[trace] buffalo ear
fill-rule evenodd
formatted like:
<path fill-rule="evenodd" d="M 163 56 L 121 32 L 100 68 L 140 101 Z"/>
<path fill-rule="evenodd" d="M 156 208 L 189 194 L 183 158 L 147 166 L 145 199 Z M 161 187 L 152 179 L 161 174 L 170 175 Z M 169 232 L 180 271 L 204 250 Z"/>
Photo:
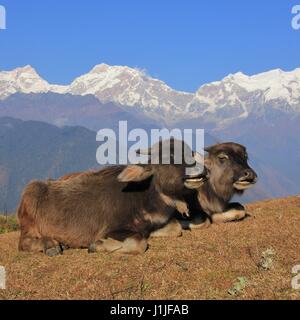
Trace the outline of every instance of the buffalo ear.
<path fill-rule="evenodd" d="M 118 180 L 121 182 L 139 182 L 147 179 L 153 174 L 151 170 L 148 167 L 136 165 L 129 165 L 131 166 L 127 166 L 118 176 Z"/>

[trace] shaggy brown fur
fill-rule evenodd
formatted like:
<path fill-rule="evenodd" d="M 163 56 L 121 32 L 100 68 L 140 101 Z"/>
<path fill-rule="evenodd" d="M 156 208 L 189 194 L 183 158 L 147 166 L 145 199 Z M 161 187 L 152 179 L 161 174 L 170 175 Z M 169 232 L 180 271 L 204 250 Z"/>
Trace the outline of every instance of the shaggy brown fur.
<path fill-rule="evenodd" d="M 195 192 L 184 187 L 185 165 L 148 165 L 119 166 L 109 167 L 95 172 L 77 173 L 66 176 L 59 180 L 33 181 L 24 189 L 18 212 L 18 216 L 21 227 L 21 235 L 19 245 L 19 250 L 30 251 L 43 251 L 50 255 L 55 255 L 61 253 L 62 247 L 81 248 L 88 248 L 92 251 L 102 248 L 111 251 L 139 253 L 145 249 L 145 240 L 149 237 L 150 233 L 166 225 L 173 215 L 177 204 L 184 202 L 185 195 Z"/>

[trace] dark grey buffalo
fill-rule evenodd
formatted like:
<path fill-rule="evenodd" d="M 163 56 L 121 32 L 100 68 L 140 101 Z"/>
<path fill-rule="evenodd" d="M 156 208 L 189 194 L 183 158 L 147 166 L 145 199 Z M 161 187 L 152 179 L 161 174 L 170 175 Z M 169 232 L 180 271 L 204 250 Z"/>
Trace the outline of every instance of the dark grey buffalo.
<path fill-rule="evenodd" d="M 211 221 L 216 223 L 227 222 L 244 218 L 246 214 L 244 207 L 238 203 L 230 203 L 233 196 L 237 194 L 241 195 L 246 190 L 252 187 L 257 181 L 257 175 L 253 169 L 248 165 L 248 157 L 246 148 L 242 145 L 230 142 L 228 143 L 223 143 L 212 146 L 206 149 L 207 154 L 204 158 L 198 157 L 198 161 L 204 161 L 205 169 L 207 172 L 207 179 L 198 189 L 198 205 L 192 204 L 193 208 L 191 211 L 195 213 L 193 223 L 183 223 L 184 227 L 187 225 L 192 228 L 205 226 Z M 197 187 L 195 181 L 187 179 L 185 183 L 189 188 Z"/>
<path fill-rule="evenodd" d="M 59 180 L 33 181 L 24 189 L 18 211 L 18 216 L 21 228 L 21 234 L 19 244 L 19 249 L 25 251 L 44 252 L 49 255 L 56 255 L 61 253 L 63 247 L 78 248 L 89 248 L 90 252 L 101 250 L 116 251 L 123 253 L 143 253 L 147 247 L 147 238 L 151 235 L 179 234 L 181 230 L 172 218 L 176 209 L 182 213 L 188 210 L 185 199 L 189 194 L 194 193 L 192 189 L 199 188 L 205 177 L 196 167 L 194 172 L 190 159 L 183 158 L 183 164 L 178 164 L 174 160 L 176 146 L 185 144 L 176 140 L 171 140 L 170 164 L 161 164 L 162 156 L 157 150 L 157 145 L 146 153 L 152 153 L 149 159 L 159 158 L 158 164 L 147 163 L 140 165 L 116 166 L 110 167 L 97 171 L 72 174 Z M 187 178 L 191 186 L 185 186 L 184 182 Z M 187 167 L 191 173 L 186 177 Z M 192 151 L 188 157 L 192 158 Z"/>

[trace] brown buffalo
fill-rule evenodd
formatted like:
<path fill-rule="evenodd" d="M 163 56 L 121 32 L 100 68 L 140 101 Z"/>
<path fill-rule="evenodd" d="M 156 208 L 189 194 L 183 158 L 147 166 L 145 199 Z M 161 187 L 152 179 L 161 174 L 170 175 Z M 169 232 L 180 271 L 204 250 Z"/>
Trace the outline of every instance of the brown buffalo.
<path fill-rule="evenodd" d="M 101 250 L 116 251 L 123 253 L 143 253 L 147 247 L 147 239 L 152 232 L 156 235 L 164 235 L 164 232 L 179 235 L 181 230 L 172 218 L 174 214 L 174 208 L 182 212 L 188 209 L 184 199 L 188 194 L 195 192 L 192 188 L 199 188 L 204 178 L 201 173 L 191 174 L 189 181 L 193 186 L 185 187 L 184 183 L 186 168 L 191 166 L 187 162 L 180 165 L 173 163 L 166 165 L 160 164 L 150 164 L 109 167 L 95 172 L 77 173 L 64 177 L 60 180 L 36 181 L 31 182 L 24 190 L 18 210 L 18 217 L 20 222 L 21 230 L 19 249 L 25 251 L 44 252 L 50 256 L 62 253 L 62 247 L 79 248 L 89 248 L 90 252 Z M 171 141 L 171 156 L 176 148 L 176 140 Z M 154 155 L 161 159 L 160 154 Z"/>
<path fill-rule="evenodd" d="M 248 164 L 248 155 L 245 147 L 239 144 L 233 143 L 222 143 L 206 148 L 207 154 L 204 159 L 205 168 L 208 172 L 208 178 L 198 189 L 198 208 L 192 210 L 195 214 L 193 223 L 183 223 L 183 225 L 191 228 L 207 226 L 210 221 L 218 223 L 227 222 L 244 218 L 246 214 L 244 207 L 238 203 L 229 204 L 232 197 L 237 194 L 241 195 L 246 190 L 252 187 L 257 182 L 257 175 L 254 171 Z M 196 186 L 194 180 L 186 180 L 186 185 L 191 188 Z"/>

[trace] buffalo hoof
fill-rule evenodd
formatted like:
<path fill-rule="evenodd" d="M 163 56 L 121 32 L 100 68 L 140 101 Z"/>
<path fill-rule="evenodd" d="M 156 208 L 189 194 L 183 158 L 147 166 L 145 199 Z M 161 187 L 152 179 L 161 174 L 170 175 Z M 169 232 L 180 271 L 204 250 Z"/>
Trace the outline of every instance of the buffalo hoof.
<path fill-rule="evenodd" d="M 88 247 L 88 253 L 92 254 L 90 253 L 96 253 L 96 246 L 94 243 L 92 244 Z"/>
<path fill-rule="evenodd" d="M 63 251 L 60 246 L 56 246 L 56 247 L 49 248 L 45 250 L 45 254 L 50 257 L 52 257 L 60 255 L 64 252 Z"/>
<path fill-rule="evenodd" d="M 106 250 L 105 244 L 105 241 L 99 240 L 95 242 L 90 244 L 88 248 L 88 253 L 90 254 L 97 253 L 103 251 L 115 251 L 113 250 Z M 121 242 L 114 240 L 111 241 L 118 243 L 117 244 L 117 249 L 119 249 L 123 246 L 119 244 L 121 243 Z M 108 241 L 109 243 L 109 240 L 106 240 L 106 242 Z"/>
<path fill-rule="evenodd" d="M 60 244 L 60 246 L 63 251 L 66 250 L 70 249 L 70 247 L 69 246 L 64 244 Z"/>

